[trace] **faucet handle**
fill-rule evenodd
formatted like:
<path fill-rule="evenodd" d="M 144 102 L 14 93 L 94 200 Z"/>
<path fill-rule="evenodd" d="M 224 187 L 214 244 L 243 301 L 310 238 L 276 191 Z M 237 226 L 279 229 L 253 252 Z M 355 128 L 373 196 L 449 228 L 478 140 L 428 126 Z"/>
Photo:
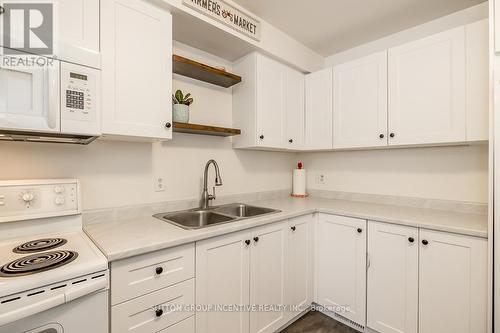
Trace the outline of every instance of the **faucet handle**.
<path fill-rule="evenodd" d="M 215 200 L 216 198 L 216 188 L 214 185 L 213 190 L 213 194 L 209 194 L 209 200 Z"/>

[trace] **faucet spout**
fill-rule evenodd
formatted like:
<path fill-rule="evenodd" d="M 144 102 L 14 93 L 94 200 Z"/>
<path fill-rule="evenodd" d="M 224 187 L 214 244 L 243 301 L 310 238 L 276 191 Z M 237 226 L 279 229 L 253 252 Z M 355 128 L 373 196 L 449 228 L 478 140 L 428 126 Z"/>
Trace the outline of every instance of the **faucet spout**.
<path fill-rule="evenodd" d="M 223 185 L 222 178 L 220 174 L 220 170 L 218 165 L 216 161 L 212 159 L 206 163 L 206 165 L 204 171 L 204 177 L 203 190 L 201 208 L 204 209 L 208 209 L 209 207 L 209 201 L 214 200 L 215 200 L 216 196 L 215 195 L 215 187 L 214 188 L 214 192 L 211 196 L 208 192 L 208 173 L 210 165 L 214 165 L 215 171 L 215 186 L 222 186 Z"/>

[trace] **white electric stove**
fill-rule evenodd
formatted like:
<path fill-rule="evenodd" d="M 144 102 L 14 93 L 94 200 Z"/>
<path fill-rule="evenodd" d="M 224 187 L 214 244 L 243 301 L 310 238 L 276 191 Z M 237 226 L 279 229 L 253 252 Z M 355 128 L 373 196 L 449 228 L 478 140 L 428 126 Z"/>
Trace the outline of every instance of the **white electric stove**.
<path fill-rule="evenodd" d="M 83 231 L 79 190 L 79 182 L 75 180 L 51 180 L 47 181 L 0 181 L 0 333 L 104 333 L 108 331 L 108 297 L 109 275 L 106 259 Z"/>

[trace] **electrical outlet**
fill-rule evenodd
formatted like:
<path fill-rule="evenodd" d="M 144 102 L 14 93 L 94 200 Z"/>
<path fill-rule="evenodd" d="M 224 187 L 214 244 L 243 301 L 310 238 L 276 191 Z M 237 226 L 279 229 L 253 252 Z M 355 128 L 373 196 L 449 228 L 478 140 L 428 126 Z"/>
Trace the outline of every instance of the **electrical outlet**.
<path fill-rule="evenodd" d="M 154 191 L 157 192 L 161 192 L 165 191 L 166 184 L 165 183 L 165 178 L 162 176 L 158 176 L 154 177 Z"/>
<path fill-rule="evenodd" d="M 321 173 L 317 175 L 316 179 L 316 183 L 322 185 L 326 184 L 326 178 L 325 174 Z"/>

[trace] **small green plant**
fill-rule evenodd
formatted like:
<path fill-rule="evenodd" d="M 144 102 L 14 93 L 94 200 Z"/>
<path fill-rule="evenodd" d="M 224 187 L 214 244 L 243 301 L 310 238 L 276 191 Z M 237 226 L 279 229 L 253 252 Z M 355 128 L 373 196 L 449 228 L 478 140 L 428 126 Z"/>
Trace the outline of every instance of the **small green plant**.
<path fill-rule="evenodd" d="M 189 106 L 190 105 L 194 102 L 193 98 L 192 98 L 190 93 L 189 93 L 184 96 L 182 91 L 181 90 L 177 90 L 176 93 L 172 95 L 172 100 L 173 104 L 181 104 Z"/>

